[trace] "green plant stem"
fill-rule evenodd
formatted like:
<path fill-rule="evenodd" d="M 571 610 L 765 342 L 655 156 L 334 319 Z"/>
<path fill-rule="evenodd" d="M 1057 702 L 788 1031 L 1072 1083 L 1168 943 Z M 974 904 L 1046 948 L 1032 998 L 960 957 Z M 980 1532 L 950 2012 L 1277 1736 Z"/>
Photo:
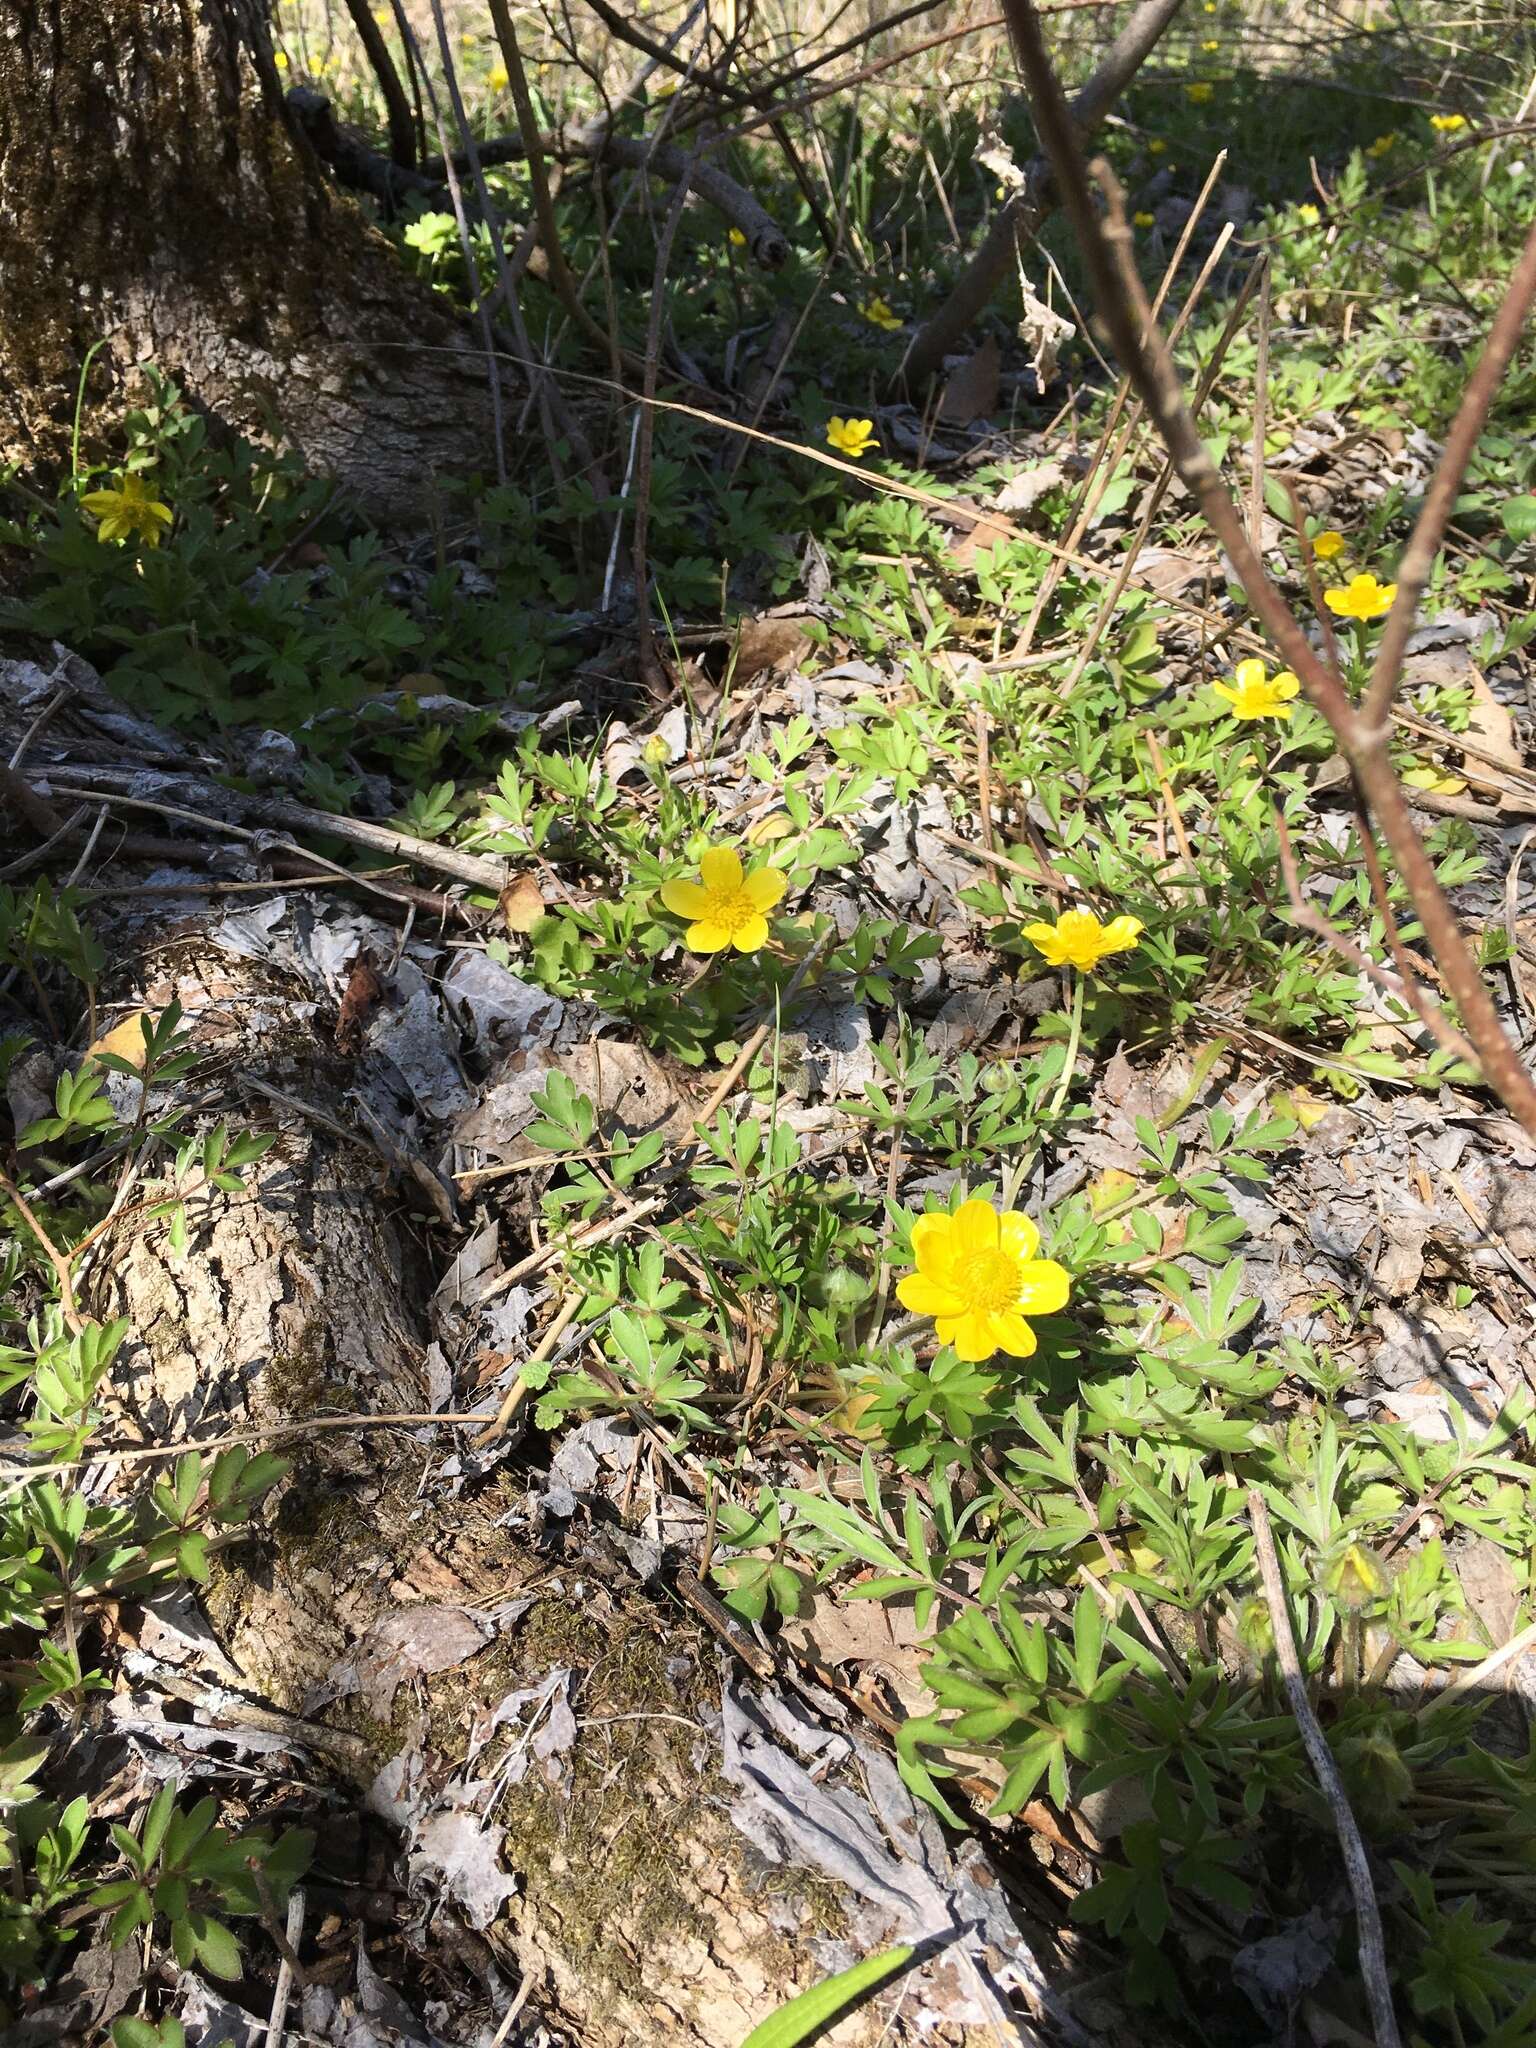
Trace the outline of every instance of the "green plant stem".
<path fill-rule="evenodd" d="M 79 450 L 85 388 L 91 365 L 96 355 L 105 346 L 106 336 L 97 339 L 87 351 L 82 363 L 78 386 L 73 419 L 71 449 L 71 483 L 77 485 L 79 481 Z"/>
<path fill-rule="evenodd" d="M 1049 1113 L 1053 1121 L 1063 1109 L 1070 1087 L 1080 1044 L 1084 1004 L 1084 989 L 1085 977 L 1079 970 L 1075 976 L 1069 1020 L 1069 1033 L 1063 1065 Z"/>

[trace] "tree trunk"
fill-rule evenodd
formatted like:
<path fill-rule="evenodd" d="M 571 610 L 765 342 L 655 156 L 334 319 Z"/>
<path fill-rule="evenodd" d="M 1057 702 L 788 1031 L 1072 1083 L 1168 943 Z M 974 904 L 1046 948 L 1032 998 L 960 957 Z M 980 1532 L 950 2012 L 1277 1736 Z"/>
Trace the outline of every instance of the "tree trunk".
<path fill-rule="evenodd" d="M 241 1713 L 304 1717 L 311 1775 L 328 1766 L 402 1833 L 414 1880 L 470 1921 L 508 1979 L 533 1979 L 534 2009 L 586 2048 L 733 2048 L 785 1999 L 825 1974 L 828 1945 L 884 1946 L 868 1902 L 818 1872 L 760 1861 L 730 1818 L 735 1793 L 721 1746 L 721 1646 L 678 1604 L 644 1592 L 617 1536 L 538 1524 L 510 1467 L 445 1479 L 443 1461 L 468 1439 L 360 1421 L 430 1409 L 426 1355 L 431 1272 L 422 1220 L 410 1214 L 364 1147 L 340 1142 L 359 1071 L 330 1047 L 332 1018 L 301 1022 L 311 991 L 211 944 L 200 920 L 158 930 L 153 911 L 131 906 L 99 934 L 121 968 L 108 1001 L 157 1014 L 180 1002 L 202 1074 L 221 1076 L 221 1114 L 233 1128 L 270 1124 L 276 1089 L 281 1136 L 236 1195 L 211 1194 L 189 1210 L 186 1254 L 172 1255 L 165 1221 L 130 1221 L 102 1242 L 86 1274 L 81 1305 L 96 1317 L 127 1316 L 133 1330 L 113 1376 L 123 1424 L 160 1445 L 259 1427 L 293 1463 L 253 1538 L 217 1552 L 201 1600 L 217 1645 L 204 1682 L 140 1656 L 138 1684 L 206 1705 L 211 1725 L 240 1727 Z M 913 1980 L 845 2022 L 831 2038 L 844 2048 L 994 2041 L 991 2029 L 940 2022 L 961 1986 L 952 1970 L 935 1993 Z M 404 1675 L 397 1691 L 337 1684 L 427 1615 L 487 1631 L 461 1661 Z M 495 1709 L 564 1677 L 567 1712 L 559 1755 L 504 1783 L 508 1738 Z M 467 1885 L 425 1852 L 432 1841 L 474 1845 Z"/>
<path fill-rule="evenodd" d="M 279 432 L 311 468 L 334 475 L 377 509 L 420 503 L 423 475 L 488 467 L 489 412 L 486 363 L 436 297 L 402 271 L 391 248 L 350 202 L 327 189 L 313 155 L 288 122 L 261 0 L 13 0 L 0 27 L 0 457 L 45 472 L 64 461 L 85 357 L 101 341 L 88 378 L 88 401 L 132 391 L 136 369 L 152 364 L 174 377 L 213 420 L 257 437 Z"/>

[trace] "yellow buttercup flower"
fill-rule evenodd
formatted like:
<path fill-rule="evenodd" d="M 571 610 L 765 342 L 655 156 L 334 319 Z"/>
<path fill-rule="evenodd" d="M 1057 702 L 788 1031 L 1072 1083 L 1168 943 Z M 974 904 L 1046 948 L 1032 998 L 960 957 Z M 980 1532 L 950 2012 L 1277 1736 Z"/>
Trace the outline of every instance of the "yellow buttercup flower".
<path fill-rule="evenodd" d="M 499 93 L 507 89 L 510 81 L 507 67 L 501 63 L 496 63 L 488 74 L 487 84 L 490 92 Z"/>
<path fill-rule="evenodd" d="M 998 1212 L 990 1202 L 973 1197 L 952 1214 L 927 1214 L 913 1225 L 912 1242 L 917 1271 L 900 1280 L 896 1292 L 901 1305 L 916 1314 L 933 1317 L 940 1342 L 952 1345 L 961 1361 L 982 1362 L 1002 1351 L 1021 1359 L 1037 1349 L 1036 1334 L 1026 1318 L 1056 1313 L 1066 1305 L 1071 1291 L 1070 1276 L 1059 1263 L 1038 1258 L 1040 1234 L 1030 1217 L 1015 1211 Z"/>
<path fill-rule="evenodd" d="M 1319 224 L 1321 217 L 1319 209 L 1311 203 L 1303 203 L 1297 207 L 1298 218 L 1302 225 L 1309 227 L 1315 226 Z"/>
<path fill-rule="evenodd" d="M 1312 540 L 1312 552 L 1317 559 L 1324 562 L 1330 562 L 1343 553 L 1346 544 L 1343 535 L 1336 530 L 1326 529 L 1314 536 Z"/>
<path fill-rule="evenodd" d="M 1374 575 L 1362 573 L 1354 576 L 1346 587 L 1324 589 L 1324 599 L 1330 611 L 1341 617 L 1364 622 L 1379 619 L 1389 612 L 1396 598 L 1397 584 L 1379 584 Z"/>
<path fill-rule="evenodd" d="M 1159 138 L 1154 138 L 1149 141 L 1147 146 L 1150 154 L 1159 155 L 1164 154 L 1168 146 L 1166 140 Z"/>
<path fill-rule="evenodd" d="M 289 59 L 285 52 L 280 50 L 274 53 L 274 66 L 279 71 L 286 71 L 289 67 Z"/>
<path fill-rule="evenodd" d="M 900 330 L 904 323 L 883 298 L 877 296 L 866 303 L 861 310 L 864 319 L 885 331 L 891 332 Z"/>
<path fill-rule="evenodd" d="M 700 881 L 676 880 L 663 884 L 659 893 L 665 908 L 690 922 L 684 941 L 694 952 L 713 953 L 730 948 L 742 953 L 756 952 L 770 936 L 766 913 L 780 901 L 787 885 L 783 873 L 767 867 L 746 872 L 737 853 L 729 848 L 710 848 L 700 859 Z"/>
<path fill-rule="evenodd" d="M 866 418 L 833 416 L 827 423 L 826 439 L 833 448 L 854 459 L 860 458 L 871 448 L 880 445 L 873 432 L 873 420 Z"/>
<path fill-rule="evenodd" d="M 1371 158 L 1380 159 L 1390 152 L 1398 140 L 1396 131 L 1391 131 L 1380 136 L 1367 146 L 1366 153 Z"/>
<path fill-rule="evenodd" d="M 129 472 L 119 483 L 85 493 L 80 503 L 97 521 L 96 540 L 105 543 L 137 537 L 150 546 L 158 546 L 162 528 L 171 525 L 172 513 L 168 506 L 153 497 L 143 475 Z"/>
<path fill-rule="evenodd" d="M 1437 132 L 1443 134 L 1457 133 L 1467 125 L 1465 116 L 1458 113 L 1443 115 L 1431 115 L 1429 124 Z"/>
<path fill-rule="evenodd" d="M 1195 104 L 1204 104 L 1210 102 L 1214 96 L 1215 86 L 1209 81 L 1197 81 L 1186 85 L 1185 92 L 1188 99 Z"/>
<path fill-rule="evenodd" d="M 1203 51 L 1210 53 L 1218 52 L 1221 46 L 1219 39 L 1211 38 L 1203 41 L 1201 46 Z"/>
<path fill-rule="evenodd" d="M 1261 659 L 1251 658 L 1238 663 L 1232 682 L 1215 681 L 1212 685 L 1213 691 L 1231 705 L 1231 715 L 1241 720 L 1253 720 L 1272 717 L 1288 722 L 1295 711 L 1292 701 L 1300 692 L 1300 683 L 1291 671 L 1283 671 L 1270 678 Z"/>
<path fill-rule="evenodd" d="M 1144 927 L 1141 921 L 1129 915 L 1118 916 L 1105 925 L 1090 910 L 1074 909 L 1063 913 L 1055 925 L 1039 921 L 1023 927 L 1023 934 L 1053 967 L 1071 966 L 1086 974 L 1095 970 L 1104 957 L 1134 948 Z"/>
<path fill-rule="evenodd" d="M 1141 230 L 1155 226 L 1155 214 L 1145 210 L 1136 212 L 1133 218 L 1133 225 Z"/>
<path fill-rule="evenodd" d="M 728 241 L 732 247 L 743 248 L 747 247 L 747 237 L 744 231 L 733 225 L 728 231 Z"/>

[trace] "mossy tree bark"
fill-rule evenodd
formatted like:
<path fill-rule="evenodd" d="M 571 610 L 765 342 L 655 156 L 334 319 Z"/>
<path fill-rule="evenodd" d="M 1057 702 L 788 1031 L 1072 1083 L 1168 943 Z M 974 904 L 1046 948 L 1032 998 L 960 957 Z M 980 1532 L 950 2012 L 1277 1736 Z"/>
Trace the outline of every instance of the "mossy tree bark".
<path fill-rule="evenodd" d="M 840 1933 L 858 1902 L 812 1872 L 776 1869 L 771 1883 L 730 1821 L 718 1731 L 719 1645 L 676 1605 L 643 1591 L 619 1549 L 583 1539 L 567 1561 L 518 1514 L 522 1486 L 510 1466 L 455 1489 L 439 1469 L 455 1440 L 387 1423 L 428 1406 L 427 1301 L 435 1279 L 427 1225 L 404 1204 L 365 1144 L 345 1145 L 353 1064 L 296 1014 L 308 993 L 274 968 L 231 956 L 192 918 L 163 928 L 153 909 L 130 903 L 98 930 L 119 968 L 105 994 L 113 1006 L 159 1014 L 178 1001 L 202 1071 L 228 1077 L 223 1114 L 233 1129 L 271 1125 L 271 1089 L 308 1112 L 279 1111 L 279 1137 L 237 1194 L 211 1193 L 190 1205 L 186 1253 L 173 1254 L 165 1220 L 133 1219 L 104 1241 L 83 1276 L 81 1305 L 100 1318 L 127 1316 L 132 1330 L 113 1375 L 114 1405 L 125 1431 L 162 1446 L 254 1430 L 292 1462 L 250 1539 L 218 1551 L 201 1601 L 218 1647 L 220 1698 L 308 1718 L 310 1770 L 335 1776 L 393 1820 L 390 1765 L 409 1755 L 411 1783 L 437 1796 L 458 1779 L 488 1775 L 479 1749 L 505 1696 L 567 1671 L 580 1716 L 553 1783 L 535 1768 L 494 1803 L 495 1859 L 509 1890 L 480 1937 L 506 1976 L 532 1978 L 537 2010 L 585 2048 L 733 2048 L 782 2001 L 820 1976 L 815 1937 Z M 335 1690 L 333 1675 L 408 1611 L 445 1605 L 487 1615 L 511 1602 L 519 1611 L 461 1664 L 404 1682 L 390 1709 Z M 860 2012 L 832 2037 L 849 2048 L 901 2047 L 920 2037 L 886 2006 Z"/>
<path fill-rule="evenodd" d="M 350 202 L 332 192 L 286 115 L 262 0 L 13 0 L 0 17 L 0 457 L 46 473 L 65 456 L 83 361 L 98 340 L 87 400 L 119 396 L 144 364 L 163 368 L 216 420 L 247 433 L 281 433 L 311 467 L 337 476 L 375 506 L 419 501 L 424 473 L 486 467 L 489 426 L 486 364 L 469 339 Z"/>

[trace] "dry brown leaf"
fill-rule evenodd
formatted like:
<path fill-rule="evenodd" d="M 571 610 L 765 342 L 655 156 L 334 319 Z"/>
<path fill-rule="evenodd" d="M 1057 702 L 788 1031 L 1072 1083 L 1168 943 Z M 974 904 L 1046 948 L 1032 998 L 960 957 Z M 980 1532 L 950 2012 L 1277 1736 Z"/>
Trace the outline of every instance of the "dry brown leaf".
<path fill-rule="evenodd" d="M 533 873 L 525 871 L 515 877 L 500 894 L 500 909 L 508 930 L 521 934 L 529 933 L 545 914 L 546 904 L 540 887 Z"/>
<path fill-rule="evenodd" d="M 91 1044 L 87 1056 L 111 1055 L 121 1059 L 136 1068 L 142 1069 L 146 1051 L 145 1026 L 153 1028 L 156 1018 L 148 1010 L 140 1010 L 132 1013 Z"/>
<path fill-rule="evenodd" d="M 734 691 L 773 671 L 785 672 L 796 668 L 813 645 L 802 616 L 767 615 L 742 621 L 735 634 L 732 647 L 731 683 Z"/>
<path fill-rule="evenodd" d="M 370 951 L 361 950 L 351 965 L 337 1020 L 335 1040 L 338 1051 L 354 1056 L 361 1051 L 363 1034 L 369 1017 L 385 993 L 383 984 L 374 966 Z"/>
<path fill-rule="evenodd" d="M 1514 715 L 1495 696 L 1479 670 L 1468 663 L 1466 679 L 1474 694 L 1469 716 L 1468 733 L 1490 764 L 1520 774 L 1524 766 L 1515 735 Z M 1469 753 L 1465 758 L 1465 774 L 1470 787 L 1480 794 L 1497 798 L 1503 794 L 1501 786 L 1478 773 L 1483 761 Z"/>

